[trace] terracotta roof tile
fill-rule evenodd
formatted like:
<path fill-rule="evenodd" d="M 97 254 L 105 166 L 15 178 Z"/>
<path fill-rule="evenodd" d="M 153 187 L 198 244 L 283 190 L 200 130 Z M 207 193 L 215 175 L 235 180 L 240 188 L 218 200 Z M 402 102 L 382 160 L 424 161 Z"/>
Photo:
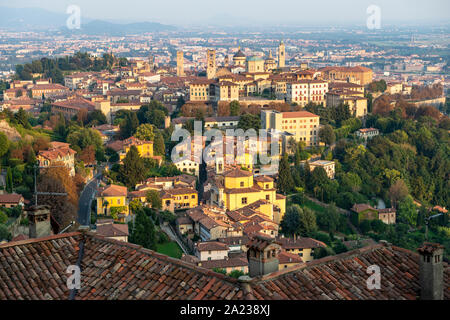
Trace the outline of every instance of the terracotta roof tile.
<path fill-rule="evenodd" d="M 419 279 L 419 255 L 415 252 L 393 246 L 378 244 L 302 264 L 261 277 L 254 278 L 245 286 L 235 279 L 208 270 L 183 261 L 166 256 L 133 244 L 107 239 L 91 233 L 83 234 L 77 232 L 73 233 L 7 243 L 0 246 L 0 300 L 25 299 L 29 300 L 68 299 L 70 291 L 66 289 L 67 273 L 67 266 L 76 264 L 83 243 L 84 253 L 81 258 L 81 288 L 74 298 L 83 300 L 116 299 L 205 299 L 299 299 L 332 299 L 353 300 L 360 299 L 375 300 L 398 299 L 416 300 L 420 294 Z M 367 276 L 367 267 L 375 264 L 379 266 L 382 274 L 381 290 L 369 290 L 366 284 Z M 444 296 L 446 300 L 450 299 L 450 268 L 444 261 Z M 261 238 L 254 246 L 265 242 Z"/>

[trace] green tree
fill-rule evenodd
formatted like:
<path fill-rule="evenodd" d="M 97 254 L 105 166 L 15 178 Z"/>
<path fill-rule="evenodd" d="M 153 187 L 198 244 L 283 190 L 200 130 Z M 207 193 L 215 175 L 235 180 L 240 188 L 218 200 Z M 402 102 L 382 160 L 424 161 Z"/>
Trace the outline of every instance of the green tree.
<path fill-rule="evenodd" d="M 176 219 L 176 215 L 170 211 L 166 210 L 160 212 L 160 217 L 161 217 L 163 221 L 165 221 L 169 223 L 173 223 Z"/>
<path fill-rule="evenodd" d="M 343 173 L 340 177 L 340 184 L 341 188 L 345 191 L 356 192 L 360 191 L 362 183 L 362 181 L 358 174 L 353 172 L 349 172 L 347 173 Z"/>
<path fill-rule="evenodd" d="M 238 128 L 240 128 L 244 130 L 245 131 L 251 128 L 255 129 L 257 132 L 261 127 L 261 121 L 259 116 L 251 114 L 247 113 L 249 114 L 243 114 L 240 118 L 238 124 Z"/>
<path fill-rule="evenodd" d="M 13 189 L 13 180 L 12 171 L 10 167 L 7 168 L 6 183 L 6 191 L 9 193 L 11 193 Z"/>
<path fill-rule="evenodd" d="M 134 136 L 139 139 L 149 141 L 153 141 L 154 139 L 155 134 L 154 130 L 154 126 L 150 124 L 146 123 L 144 124 L 142 124 L 138 127 Z"/>
<path fill-rule="evenodd" d="M 415 206 L 413 198 L 409 195 L 408 195 L 401 201 L 400 201 L 398 209 L 398 218 L 399 220 L 412 226 L 416 226 L 417 224 L 417 220 L 418 214 L 416 206 Z"/>
<path fill-rule="evenodd" d="M 229 275 L 230 277 L 238 279 L 241 276 L 245 275 L 244 272 L 243 272 L 240 270 L 234 270 L 230 272 Z"/>
<path fill-rule="evenodd" d="M 327 231 L 331 234 L 334 234 L 337 230 L 340 223 L 341 216 L 333 202 L 327 209 L 324 213 L 319 214 L 317 218 L 319 224 L 321 228 Z"/>
<path fill-rule="evenodd" d="M 154 142 L 153 149 L 154 147 L 154 154 L 164 156 L 165 154 L 165 147 L 164 138 L 161 132 L 162 131 L 157 130 L 155 133 Z"/>
<path fill-rule="evenodd" d="M 133 136 L 137 129 L 139 125 L 139 121 L 137 116 L 135 112 L 129 111 L 127 109 L 127 112 L 124 112 L 124 116 L 119 125 L 120 127 L 120 133 L 121 137 L 125 139 L 130 137 Z"/>
<path fill-rule="evenodd" d="M 28 129 L 31 128 L 29 121 L 29 116 L 27 112 L 22 108 L 20 108 L 18 112 L 15 114 L 15 118 L 16 118 L 18 124 L 22 125 L 23 127 Z"/>
<path fill-rule="evenodd" d="M 7 152 L 9 148 L 9 141 L 6 135 L 2 132 L 0 132 L 0 157 L 3 157 Z"/>
<path fill-rule="evenodd" d="M 101 137 L 98 131 L 88 128 L 80 128 L 71 132 L 67 137 L 67 142 L 70 143 L 71 147 L 78 152 L 85 149 L 89 146 L 94 146 L 96 150 L 102 148 L 103 144 Z"/>
<path fill-rule="evenodd" d="M 138 210 L 134 223 L 132 222 L 129 223 L 130 231 L 129 242 L 140 245 L 147 249 L 156 250 L 156 234 L 155 227 L 153 223 L 150 218 L 145 214 L 144 210 Z"/>
<path fill-rule="evenodd" d="M 294 181 L 292 176 L 287 154 L 285 153 L 284 153 L 281 161 L 279 167 L 277 186 L 278 190 L 284 194 L 286 194 L 294 189 Z"/>
<path fill-rule="evenodd" d="M 130 200 L 129 207 L 131 211 L 132 212 L 136 214 L 138 211 L 143 209 L 143 205 L 141 201 L 140 200 L 136 198 L 131 201 Z"/>
<path fill-rule="evenodd" d="M 331 145 L 335 142 L 336 138 L 336 136 L 333 129 L 330 125 L 325 125 L 319 129 L 319 139 L 327 145 Z"/>
<path fill-rule="evenodd" d="M 288 207 L 284 215 L 280 224 L 281 229 L 283 233 L 284 234 L 288 236 L 292 236 L 299 233 L 300 227 L 301 226 L 300 215 L 301 208 L 297 205 L 293 205 L 289 207 Z"/>
<path fill-rule="evenodd" d="M 1 224 L 0 227 L 0 241 L 5 240 L 10 241 L 11 239 L 11 235 L 8 230 L 6 226 L 6 225 Z"/>
<path fill-rule="evenodd" d="M 97 109 L 90 112 L 88 114 L 87 121 L 90 126 L 95 126 L 105 124 L 107 123 L 107 120 L 105 115 L 101 110 L 97 110 Z"/>
<path fill-rule="evenodd" d="M 304 208 L 300 210 L 300 222 L 299 231 L 300 235 L 304 236 L 308 236 L 309 235 L 313 232 L 317 230 L 316 217 L 315 212 L 308 208 Z"/>
<path fill-rule="evenodd" d="M 137 183 L 142 182 L 145 178 L 145 167 L 143 159 L 140 156 L 136 146 L 131 146 L 123 161 L 123 165 L 120 166 L 119 172 L 120 180 L 130 189 L 135 187 Z"/>
<path fill-rule="evenodd" d="M 158 210 L 162 208 L 162 203 L 159 192 L 155 190 L 149 190 L 146 195 L 146 201 L 150 204 L 153 209 L 158 209 Z"/>
<path fill-rule="evenodd" d="M 3 224 L 5 224 L 6 223 L 8 219 L 8 215 L 5 212 L 1 211 L 0 212 L 0 225 Z"/>
<path fill-rule="evenodd" d="M 238 101 L 232 101 L 230 104 L 229 109 L 230 107 L 230 116 L 239 116 L 240 114 L 240 105 Z"/>

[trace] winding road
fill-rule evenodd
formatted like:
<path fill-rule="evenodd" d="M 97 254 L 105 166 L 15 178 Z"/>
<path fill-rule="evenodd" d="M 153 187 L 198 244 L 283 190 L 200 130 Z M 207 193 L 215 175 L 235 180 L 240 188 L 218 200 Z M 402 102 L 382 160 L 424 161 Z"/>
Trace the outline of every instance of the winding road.
<path fill-rule="evenodd" d="M 78 222 L 83 226 L 90 226 L 91 214 L 91 204 L 96 194 L 98 185 L 98 180 L 101 175 L 102 170 L 100 170 L 100 173 L 97 173 L 92 180 L 88 182 L 88 184 L 84 188 L 80 195 L 79 199 L 78 208 Z"/>

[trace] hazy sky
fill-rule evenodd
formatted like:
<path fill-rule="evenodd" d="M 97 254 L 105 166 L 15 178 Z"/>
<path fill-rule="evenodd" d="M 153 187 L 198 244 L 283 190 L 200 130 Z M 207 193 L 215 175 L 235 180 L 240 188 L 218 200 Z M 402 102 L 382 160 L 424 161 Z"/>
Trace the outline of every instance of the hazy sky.
<path fill-rule="evenodd" d="M 381 21 L 387 24 L 394 24 L 407 22 L 417 24 L 436 22 L 450 22 L 450 0 L 303 0 L 226 0 L 222 1 L 210 0 L 98 0 L 0 0 L 0 5 L 19 7 L 38 7 L 57 12 L 64 13 L 69 5 L 78 5 L 81 9 L 82 16 L 97 19 L 102 19 L 132 21 L 152 21 L 180 25 L 230 24 L 251 25 L 290 24 L 302 25 L 311 24 L 329 25 L 333 23 L 348 23 L 365 25 L 367 17 L 366 9 L 371 4 L 381 7 Z"/>

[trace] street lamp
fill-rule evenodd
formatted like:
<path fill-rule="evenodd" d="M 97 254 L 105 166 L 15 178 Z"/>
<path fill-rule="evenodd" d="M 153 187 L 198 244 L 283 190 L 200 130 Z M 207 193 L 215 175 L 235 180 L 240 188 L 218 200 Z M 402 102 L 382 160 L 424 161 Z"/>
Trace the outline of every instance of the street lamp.
<path fill-rule="evenodd" d="M 436 214 L 429 217 L 425 218 L 426 230 L 425 234 L 425 238 L 428 242 L 428 225 L 431 219 L 444 215 L 441 213 L 438 214 Z"/>

